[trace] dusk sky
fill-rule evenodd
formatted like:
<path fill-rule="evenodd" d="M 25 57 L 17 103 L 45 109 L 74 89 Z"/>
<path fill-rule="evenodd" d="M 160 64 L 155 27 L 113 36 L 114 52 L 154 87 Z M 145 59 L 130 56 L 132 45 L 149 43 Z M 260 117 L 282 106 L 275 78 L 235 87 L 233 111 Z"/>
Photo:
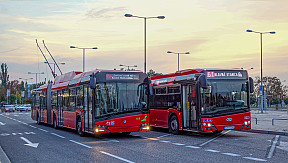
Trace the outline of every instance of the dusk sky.
<path fill-rule="evenodd" d="M 44 72 L 40 79 L 42 81 L 46 78 L 52 79 L 52 75 L 35 43 L 36 38 L 41 44 L 43 39 L 50 51 L 58 62 L 65 62 L 65 65 L 60 65 L 63 72 L 76 71 L 82 71 L 82 50 L 68 48 L 72 45 L 80 47 L 98 47 L 98 50 L 86 50 L 86 71 L 97 69 L 120 69 L 119 64 L 132 65 L 137 65 L 139 69 L 143 71 L 144 59 L 144 19 L 123 17 L 126 13 L 141 16 L 165 16 L 165 19 L 147 19 L 147 70 L 152 69 L 163 74 L 177 71 L 177 54 L 167 54 L 167 51 L 182 52 L 191 52 L 180 56 L 180 69 L 201 68 L 255 68 L 248 72 L 253 77 L 260 75 L 260 35 L 255 33 L 246 33 L 247 29 L 263 32 L 275 31 L 276 34 L 263 34 L 263 76 L 276 76 L 282 80 L 288 80 L 288 54 L 288 0 L 282 0 L 146 0 L 21 0 L 0 0 L 0 63 L 7 63 L 10 76 L 10 80 L 21 78 L 29 78 L 33 76 L 34 80 L 28 81 L 35 83 L 35 75 L 28 75 L 28 72 Z M 49 54 L 45 51 L 46 57 L 52 62 Z M 44 51 L 43 44 L 40 45 Z"/>

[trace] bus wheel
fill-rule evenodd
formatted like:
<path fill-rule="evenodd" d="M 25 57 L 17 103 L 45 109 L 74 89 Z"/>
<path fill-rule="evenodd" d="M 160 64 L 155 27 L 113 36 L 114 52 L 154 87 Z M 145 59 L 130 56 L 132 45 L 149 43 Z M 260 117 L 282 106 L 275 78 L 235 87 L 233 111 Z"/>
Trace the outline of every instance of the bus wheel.
<path fill-rule="evenodd" d="M 179 126 L 178 119 L 176 115 L 172 115 L 169 121 L 169 132 L 171 132 L 171 133 L 176 135 L 179 134 Z"/>
<path fill-rule="evenodd" d="M 78 134 L 82 137 L 84 136 L 84 132 L 82 130 L 82 122 L 80 117 L 78 117 L 76 129 Z"/>
<path fill-rule="evenodd" d="M 54 113 L 53 118 L 53 126 L 56 130 L 57 128 L 57 126 L 56 117 Z"/>

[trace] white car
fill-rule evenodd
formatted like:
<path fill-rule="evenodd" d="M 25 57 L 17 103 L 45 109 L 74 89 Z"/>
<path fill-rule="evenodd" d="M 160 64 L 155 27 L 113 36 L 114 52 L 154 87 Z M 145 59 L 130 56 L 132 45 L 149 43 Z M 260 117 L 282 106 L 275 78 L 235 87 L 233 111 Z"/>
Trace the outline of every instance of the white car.
<path fill-rule="evenodd" d="M 21 112 L 23 111 L 27 111 L 26 112 L 31 110 L 31 105 L 29 104 L 25 104 L 27 105 L 23 105 L 19 107 L 18 108 L 17 110 Z"/>

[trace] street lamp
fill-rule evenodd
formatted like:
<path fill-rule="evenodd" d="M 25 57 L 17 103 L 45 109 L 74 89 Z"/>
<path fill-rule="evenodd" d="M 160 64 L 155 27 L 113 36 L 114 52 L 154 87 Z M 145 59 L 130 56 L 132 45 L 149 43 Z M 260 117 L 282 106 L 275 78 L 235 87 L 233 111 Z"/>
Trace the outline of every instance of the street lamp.
<path fill-rule="evenodd" d="M 37 87 L 37 75 L 40 74 L 40 75 L 45 73 L 43 72 L 40 73 L 36 72 L 28 72 L 28 74 L 35 74 L 36 76 L 36 89 Z"/>
<path fill-rule="evenodd" d="M 73 46 L 70 46 L 70 48 L 84 49 L 83 50 L 83 72 L 85 72 L 85 49 L 99 49 L 97 47 L 89 48 L 81 48 Z"/>
<path fill-rule="evenodd" d="M 150 17 L 147 17 L 135 16 L 131 14 L 126 14 L 123 16 L 127 17 L 131 17 L 142 18 L 144 19 L 144 71 L 146 74 L 146 20 L 149 19 L 155 18 L 160 19 L 165 19 L 165 16 Z"/>
<path fill-rule="evenodd" d="M 129 65 L 124 65 L 120 64 L 119 66 L 128 67 L 128 69 L 126 70 L 130 71 L 130 67 L 137 67 L 137 65 L 131 65 L 133 66 Z"/>
<path fill-rule="evenodd" d="M 49 64 L 53 64 L 54 66 L 54 74 L 56 75 L 55 69 L 55 65 L 57 64 L 53 63 L 50 63 L 49 61 Z M 63 62 L 62 63 L 58 63 L 58 64 L 62 64 L 62 65 L 66 64 Z M 43 62 L 47 64 L 48 64 L 47 60 L 46 62 Z"/>
<path fill-rule="evenodd" d="M 261 113 L 263 113 L 263 104 L 264 106 L 263 98 L 264 94 L 263 81 L 263 73 L 262 66 L 263 68 L 262 63 L 262 35 L 265 34 L 276 34 L 276 32 L 259 32 L 248 29 L 248 30 L 245 31 L 248 32 L 258 33 L 260 34 L 260 38 L 261 52 L 261 86 L 259 90 L 260 90 L 261 100 Z"/>
<path fill-rule="evenodd" d="M 191 54 L 189 52 L 181 53 L 177 52 L 167 51 L 167 53 L 178 54 L 178 72 L 179 70 L 179 54 Z"/>

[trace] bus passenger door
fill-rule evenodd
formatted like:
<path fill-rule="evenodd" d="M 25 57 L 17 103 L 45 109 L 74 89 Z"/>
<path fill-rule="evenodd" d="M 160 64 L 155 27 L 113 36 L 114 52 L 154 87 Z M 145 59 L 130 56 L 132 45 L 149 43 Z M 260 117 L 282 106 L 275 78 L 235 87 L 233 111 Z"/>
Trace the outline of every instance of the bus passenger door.
<path fill-rule="evenodd" d="M 197 128 L 197 118 L 196 101 L 196 85 L 194 84 L 190 85 L 185 85 L 182 87 L 182 91 L 183 109 L 183 116 L 184 128 L 193 129 L 193 128 Z"/>
<path fill-rule="evenodd" d="M 88 98 L 88 87 L 86 87 L 88 86 L 84 87 L 84 101 L 83 106 L 84 104 L 83 108 L 84 112 L 84 127 L 86 131 L 89 131 L 89 118 L 88 103 L 89 103 Z"/>
<path fill-rule="evenodd" d="M 92 131 L 93 133 L 93 126 L 92 128 L 93 124 L 92 111 L 92 89 L 89 88 L 89 86 L 85 86 L 84 89 L 84 126 L 86 131 Z"/>

